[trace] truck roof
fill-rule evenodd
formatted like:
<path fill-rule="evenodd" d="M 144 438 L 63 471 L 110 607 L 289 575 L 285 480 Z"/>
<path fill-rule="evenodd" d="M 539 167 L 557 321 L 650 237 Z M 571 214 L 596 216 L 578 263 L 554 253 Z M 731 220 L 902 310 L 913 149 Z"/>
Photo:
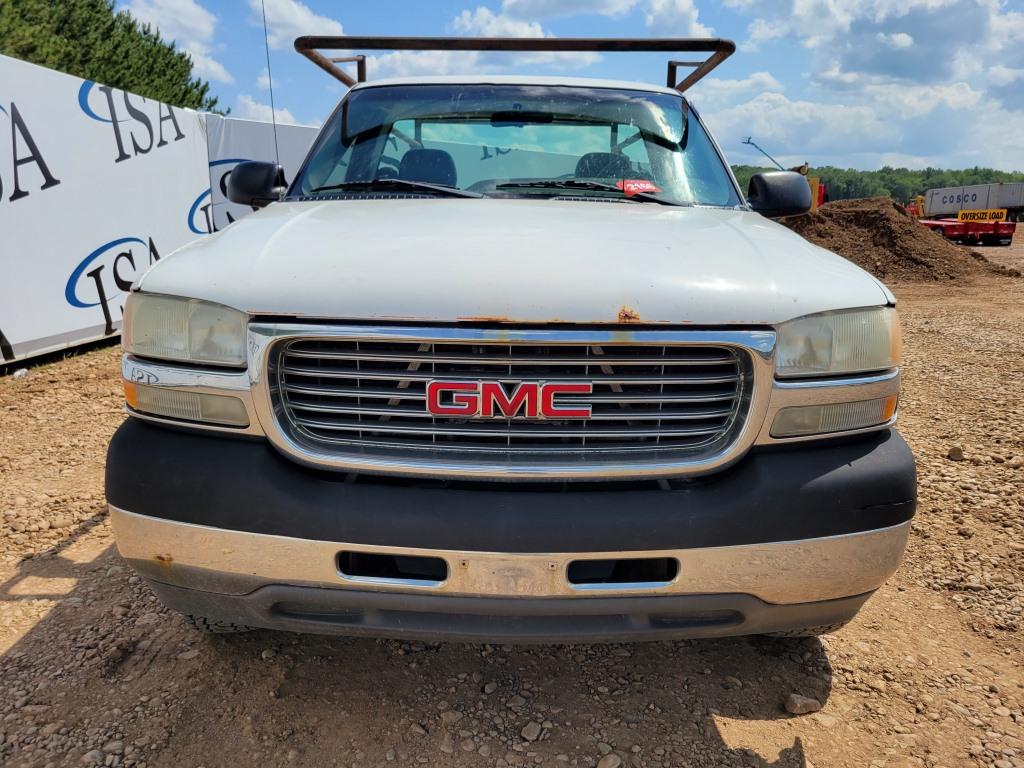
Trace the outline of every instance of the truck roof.
<path fill-rule="evenodd" d="M 476 85 L 480 84 L 507 85 L 531 85 L 636 90 L 679 96 L 679 91 L 673 88 L 640 82 L 594 78 L 516 75 L 445 75 L 441 76 L 414 76 L 376 79 L 352 85 L 352 90 L 384 86 L 434 84 L 453 85 Z"/>

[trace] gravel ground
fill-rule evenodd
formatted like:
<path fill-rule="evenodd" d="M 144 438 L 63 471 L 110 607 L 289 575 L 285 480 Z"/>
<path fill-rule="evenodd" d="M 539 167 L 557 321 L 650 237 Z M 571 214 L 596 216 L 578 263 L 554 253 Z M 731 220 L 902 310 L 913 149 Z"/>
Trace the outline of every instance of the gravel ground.
<path fill-rule="evenodd" d="M 1019 329 L 1024 316 L 1024 280 L 985 277 L 972 285 L 895 285 L 903 312 L 906 370 L 901 426 L 919 461 L 920 506 L 906 563 L 849 627 L 819 640 L 740 639 L 652 644 L 515 647 L 334 639 L 262 632 L 236 637 L 204 638 L 162 608 L 116 554 L 102 503 L 104 446 L 122 417 L 116 349 L 108 348 L 32 368 L 24 378 L 0 377 L 0 764 L 7 766 L 374 766 L 381 765 L 712 766 L 1024 766 L 1024 647 L 1020 632 L 1024 602 L 1024 408 L 1020 400 L 1024 368 Z M 1009 249 L 988 249 L 991 259 L 1024 268 L 1024 242 Z"/>

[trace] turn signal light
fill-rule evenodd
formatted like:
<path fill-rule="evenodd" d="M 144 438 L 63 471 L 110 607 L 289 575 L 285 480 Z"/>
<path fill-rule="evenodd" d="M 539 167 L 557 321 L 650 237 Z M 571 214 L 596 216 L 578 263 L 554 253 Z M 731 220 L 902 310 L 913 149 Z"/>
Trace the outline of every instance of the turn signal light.
<path fill-rule="evenodd" d="M 125 400 L 131 408 L 140 413 L 183 421 L 204 423 L 243 428 L 249 426 L 249 420 L 245 405 L 238 397 L 184 391 L 129 382 L 124 382 Z"/>
<path fill-rule="evenodd" d="M 770 431 L 771 437 L 780 438 L 825 434 L 863 429 L 885 424 L 891 420 L 896 413 L 898 396 L 894 395 L 888 397 L 854 402 L 788 407 L 777 412 Z"/>

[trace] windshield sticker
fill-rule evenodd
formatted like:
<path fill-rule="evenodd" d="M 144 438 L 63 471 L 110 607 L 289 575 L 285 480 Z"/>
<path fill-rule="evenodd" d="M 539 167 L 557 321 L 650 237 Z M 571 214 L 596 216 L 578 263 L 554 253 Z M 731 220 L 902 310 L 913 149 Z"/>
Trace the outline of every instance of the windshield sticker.
<path fill-rule="evenodd" d="M 624 192 L 628 196 L 632 196 L 639 193 L 657 193 L 662 191 L 652 181 L 641 179 L 625 179 L 615 183 L 616 187 Z"/>

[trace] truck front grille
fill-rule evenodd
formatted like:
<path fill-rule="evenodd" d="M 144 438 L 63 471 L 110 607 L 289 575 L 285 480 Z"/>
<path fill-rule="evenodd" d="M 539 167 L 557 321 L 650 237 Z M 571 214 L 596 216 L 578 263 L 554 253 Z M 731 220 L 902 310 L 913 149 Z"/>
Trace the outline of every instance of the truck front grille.
<path fill-rule="evenodd" d="M 572 333 L 565 333 L 557 343 L 526 341 L 454 341 L 448 338 L 413 340 L 301 337 L 278 343 L 270 356 L 271 399 L 280 428 L 297 444 L 322 453 L 380 455 L 392 460 L 431 453 L 457 459 L 557 460 L 583 463 L 616 454 L 646 457 L 661 453 L 692 458 L 718 452 L 735 437 L 749 405 L 752 378 L 748 352 L 736 346 L 695 344 L 571 343 Z M 561 394 L 560 406 L 591 407 L 590 419 L 453 417 L 432 415 L 427 409 L 427 383 L 434 380 L 500 382 L 509 393 L 521 382 L 580 382 L 592 384 L 592 394 Z"/>

